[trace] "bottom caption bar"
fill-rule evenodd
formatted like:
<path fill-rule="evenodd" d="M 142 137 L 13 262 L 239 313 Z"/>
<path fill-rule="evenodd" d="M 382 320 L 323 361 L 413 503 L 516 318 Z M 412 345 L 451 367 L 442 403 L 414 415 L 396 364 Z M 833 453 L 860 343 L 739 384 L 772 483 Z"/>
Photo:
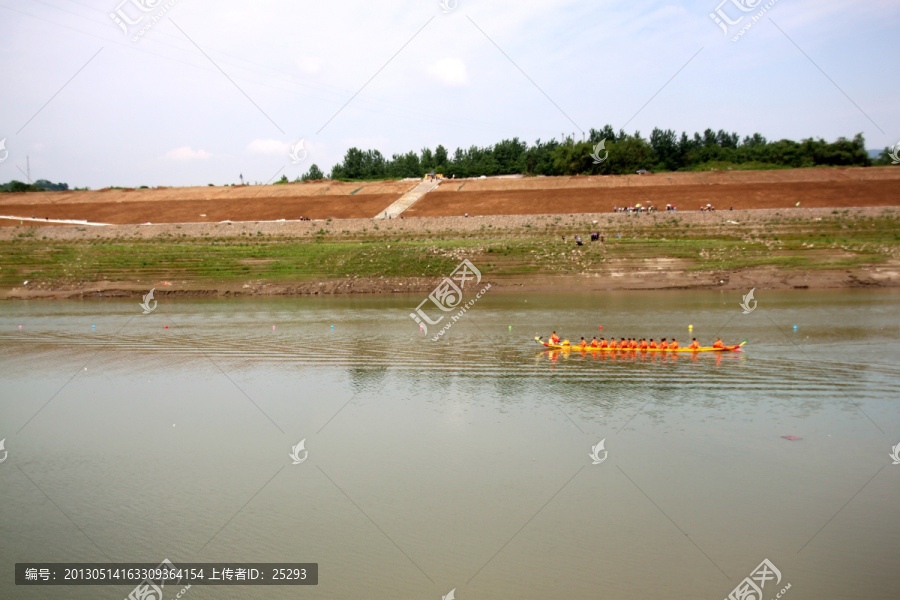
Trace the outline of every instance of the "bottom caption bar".
<path fill-rule="evenodd" d="M 160 591 L 166 587 L 205 585 L 318 585 L 318 563 L 183 563 L 176 565 L 167 559 L 160 563 L 15 563 L 15 584 L 26 586 L 69 585 L 93 585 L 144 586 L 147 592 L 155 590 Z"/>

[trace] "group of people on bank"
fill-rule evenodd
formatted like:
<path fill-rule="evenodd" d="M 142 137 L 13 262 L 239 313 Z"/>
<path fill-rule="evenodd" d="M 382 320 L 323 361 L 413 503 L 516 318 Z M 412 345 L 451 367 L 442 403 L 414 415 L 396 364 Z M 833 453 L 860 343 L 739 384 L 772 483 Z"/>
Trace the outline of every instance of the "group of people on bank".
<path fill-rule="evenodd" d="M 578 344 L 572 344 L 567 340 L 561 341 L 555 330 L 550 337 L 550 345 L 565 346 L 578 349 L 589 349 L 589 348 L 645 351 L 650 350 L 678 350 L 680 346 L 679 342 L 674 338 L 670 340 L 663 338 L 658 342 L 654 339 L 621 338 L 619 341 L 614 338 L 607 340 L 604 336 L 599 339 L 595 336 L 589 343 L 583 336 Z M 696 338 L 692 338 L 692 343 L 685 348 L 691 350 L 701 349 L 700 344 Z M 712 347 L 717 348 L 724 348 L 724 342 L 718 337 Z"/>

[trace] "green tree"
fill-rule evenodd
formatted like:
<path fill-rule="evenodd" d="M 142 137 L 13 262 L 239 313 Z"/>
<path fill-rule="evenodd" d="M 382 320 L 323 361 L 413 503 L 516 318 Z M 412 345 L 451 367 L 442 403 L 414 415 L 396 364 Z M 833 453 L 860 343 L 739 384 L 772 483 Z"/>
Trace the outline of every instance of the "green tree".
<path fill-rule="evenodd" d="M 309 168 L 307 172 L 302 175 L 301 180 L 304 181 L 318 180 L 325 179 L 325 175 L 321 170 L 316 164 L 312 164 Z"/>
<path fill-rule="evenodd" d="M 656 127 L 651 134 L 650 139 L 650 144 L 654 154 L 655 166 L 655 170 L 676 171 L 683 165 L 680 148 L 674 130 L 662 130 Z"/>
<path fill-rule="evenodd" d="M 430 149 L 426 147 L 421 150 L 421 155 L 420 164 L 423 171 L 428 172 L 434 169 L 436 165 L 434 155 Z"/>
<path fill-rule="evenodd" d="M 438 145 L 435 150 L 434 156 L 435 168 L 438 169 L 445 169 L 449 165 L 448 158 L 448 150 L 442 145 Z"/>

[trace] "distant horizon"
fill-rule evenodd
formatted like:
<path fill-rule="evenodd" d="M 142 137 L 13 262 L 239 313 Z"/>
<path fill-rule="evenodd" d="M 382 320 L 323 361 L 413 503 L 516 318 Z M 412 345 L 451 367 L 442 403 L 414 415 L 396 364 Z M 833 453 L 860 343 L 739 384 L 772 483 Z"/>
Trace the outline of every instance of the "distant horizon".
<path fill-rule="evenodd" d="M 169 185 L 164 184 L 110 185 L 98 187 L 84 186 L 74 186 L 64 181 L 54 181 L 47 178 L 34 179 L 33 183 L 44 181 L 53 184 L 63 184 L 70 185 L 68 191 L 93 191 L 105 189 L 149 189 L 191 187 L 229 187 L 242 185 L 240 180 L 229 183 L 219 183 L 209 182 L 205 184 Z M 597 176 L 613 176 L 630 175 L 636 173 L 582 174 L 547 175 L 533 175 L 525 173 L 505 173 L 496 175 L 485 175 L 489 177 L 540 176 L 546 177 Z M 781 169 L 820 168 L 838 167 L 845 168 L 862 168 L 886 165 L 820 165 L 795 167 L 785 166 L 774 167 L 737 169 L 745 171 Z M 325 173 L 323 180 L 343 181 L 396 181 L 418 179 L 423 177 L 386 177 L 362 179 L 346 178 L 330 178 L 330 167 Z M 301 182 L 299 177 L 283 182 L 275 180 L 269 182 L 251 181 L 245 179 L 243 185 L 276 185 Z M 889 146 L 885 148 L 866 148 L 869 159 L 874 160 L 880 157 L 881 153 L 892 148 Z M 6 182 L 0 181 L 0 186 L 8 185 L 14 182 L 26 183 L 25 178 L 17 179 L 15 177 Z M 699 172 L 686 169 L 671 171 L 656 171 L 669 173 L 680 172 Z M 483 177 L 480 175 L 456 177 L 459 179 L 470 179 Z M 776 141 L 802 142 L 803 140 L 789 140 L 783 138 Z M 834 141 L 838 139 L 852 139 L 847 136 L 839 136 Z M 824 139 L 819 137 L 814 137 L 806 139 Z M 714 170 L 733 170 L 731 169 L 710 169 Z M 364 151 L 376 149 L 360 149 Z"/>
<path fill-rule="evenodd" d="M 328 181 L 343 183 L 364 183 L 384 181 L 415 181 L 424 179 L 419 177 L 364 179 L 333 179 L 326 177 L 322 179 L 305 181 L 291 180 L 282 183 L 274 182 L 266 183 L 245 181 L 243 185 L 239 182 L 219 184 L 157 185 L 128 185 L 104 186 L 95 188 L 88 186 L 75 187 L 71 186 L 66 190 L 59 190 L 65 192 L 93 192 L 107 190 L 146 190 L 190 188 L 227 187 L 257 187 L 296 184 L 312 184 L 317 182 Z M 695 171 L 658 171 L 659 174 L 671 174 L 675 173 L 692 174 L 718 172 L 754 172 L 799 170 L 808 169 L 860 169 L 893 167 L 893 165 L 844 166 L 838 165 L 818 165 L 810 167 L 790 167 L 755 169 L 715 169 Z M 486 179 L 497 178 L 540 178 L 603 177 L 617 177 L 640 176 L 636 173 L 626 173 L 622 174 L 587 174 L 565 175 L 544 175 L 510 174 L 457 177 L 452 180 Z M 49 180 L 35 180 L 35 184 L 39 181 L 47 181 L 53 184 L 67 184 L 67 182 L 53 182 Z M 16 180 L 11 180 L 0 185 L 6 185 Z M 450 182 L 449 176 L 443 179 Z M 52 190 L 41 190 L 47 192 L 56 191 Z"/>

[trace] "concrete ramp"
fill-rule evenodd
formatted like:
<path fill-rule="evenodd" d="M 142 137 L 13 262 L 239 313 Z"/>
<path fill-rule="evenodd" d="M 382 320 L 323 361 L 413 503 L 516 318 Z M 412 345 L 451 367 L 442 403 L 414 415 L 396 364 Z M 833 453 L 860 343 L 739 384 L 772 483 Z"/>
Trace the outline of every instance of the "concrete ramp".
<path fill-rule="evenodd" d="M 419 184 L 412 190 L 406 193 L 393 203 L 383 212 L 377 215 L 374 219 L 396 218 L 421 198 L 421 197 L 437 188 L 440 182 L 439 180 L 431 181 L 426 180 Z"/>

